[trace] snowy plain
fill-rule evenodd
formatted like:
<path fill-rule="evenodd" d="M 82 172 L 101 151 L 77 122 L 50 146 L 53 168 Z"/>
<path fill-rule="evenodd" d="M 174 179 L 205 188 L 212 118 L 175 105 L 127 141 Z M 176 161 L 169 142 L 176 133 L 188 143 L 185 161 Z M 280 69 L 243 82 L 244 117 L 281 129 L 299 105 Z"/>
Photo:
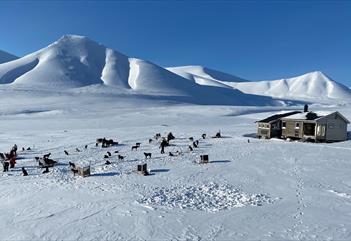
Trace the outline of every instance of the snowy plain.
<path fill-rule="evenodd" d="M 349 240 L 351 236 L 351 187 L 349 154 L 351 150 L 350 141 L 330 144 L 320 144 L 293 142 L 278 140 L 260 140 L 253 138 L 256 128 L 255 121 L 284 108 L 280 107 L 209 106 L 107 97 L 99 97 L 83 94 L 78 98 L 63 94 L 56 98 L 50 93 L 20 91 L 11 95 L 2 94 L 0 100 L 1 111 L 0 150 L 9 150 L 14 143 L 21 147 L 32 147 L 30 151 L 20 151 L 16 169 L 0 174 L 2 192 L 0 196 L 0 238 L 6 240 L 148 240 L 152 239 L 223 240 Z M 166 154 L 161 156 L 157 142 L 149 144 L 148 139 L 158 132 L 164 135 L 172 131 L 176 137 L 172 146 L 166 149 Z M 73 177 L 67 164 L 71 162 L 88 161 L 92 166 L 92 176 L 85 178 Z M 42 174 L 34 157 L 49 153 L 61 164 L 51 169 L 50 174 Z M 152 175 L 144 177 L 135 173 L 136 165 L 145 162 L 143 152 L 151 152 L 153 156 L 146 162 Z M 94 145 L 97 137 L 113 138 L 120 142 L 119 146 L 103 149 Z M 350 119 L 351 113 L 349 106 L 326 106 L 316 105 L 309 107 L 318 110 L 337 109 Z M 104 165 L 103 155 L 117 150 L 127 158 L 123 161 L 118 161 L 115 153 L 111 159 L 113 165 Z M 199 148 L 190 153 L 187 148 L 190 136 L 200 139 Z M 224 137 L 220 139 L 201 139 L 201 134 L 214 135 L 219 129 Z M 208 154 L 211 162 L 207 164 L 197 164 L 201 154 Z M 141 149 L 133 151 L 129 148 L 137 142 L 141 142 Z M 167 152 L 182 151 L 181 156 L 169 157 Z M 25 166 L 29 173 L 27 177 L 21 175 L 21 166 Z M 71 155 L 66 156 L 62 150 L 68 150 Z M 291 110 L 300 107 L 284 107 Z M 83 152 L 74 152 L 77 147 Z M 88 143 L 88 150 L 83 148 Z"/>
<path fill-rule="evenodd" d="M 307 88 L 298 99 L 308 100 L 311 111 L 338 111 L 351 120 L 350 91 L 318 72 L 293 80 L 289 88 L 275 89 L 255 88 L 256 84 L 230 75 L 201 68 L 178 68 L 175 74 L 150 62 L 126 56 L 80 36 L 65 36 L 49 46 L 26 56 L 0 65 L 0 152 L 8 152 L 15 143 L 19 148 L 17 166 L 9 172 L 0 174 L 0 240 L 243 240 L 351 240 L 351 214 L 350 141 L 326 144 L 289 142 L 277 139 L 265 140 L 255 139 L 256 121 L 280 111 L 302 109 L 304 102 L 285 99 L 295 94 L 289 92 L 291 86 L 297 86 L 300 92 Z M 68 162 L 86 162 L 92 166 L 92 176 L 84 178 L 72 175 Z M 44 175 L 34 158 L 51 152 L 51 158 L 60 163 Z M 157 140 L 147 141 L 158 132 L 164 136 L 171 131 L 176 137 L 166 149 L 166 154 L 161 154 Z M 119 145 L 107 148 L 95 147 L 95 139 L 104 137 L 119 141 Z M 146 163 L 151 176 L 141 176 L 135 172 L 137 164 Z M 199 147 L 190 152 L 187 147 L 191 144 L 189 136 L 199 140 Z M 209 154 L 210 164 L 198 164 L 201 154 Z M 247 85 L 252 94 L 235 89 L 233 85 Z M 104 165 L 107 151 L 112 152 L 111 165 Z M 209 138 L 220 130 L 224 138 Z M 132 151 L 131 146 L 141 142 L 140 150 Z M 143 152 L 152 152 L 152 158 L 145 160 Z M 21 167 L 25 167 L 30 176 L 22 176 Z M 255 90 L 264 91 L 267 96 L 257 96 Z M 116 152 L 126 157 L 123 161 L 118 161 Z M 279 99 L 273 94 L 287 90 Z M 172 157 L 167 154 L 179 151 L 180 155 Z M 208 134 L 206 139 L 200 138 L 203 133 Z M 32 149 L 22 151 L 22 147 Z"/>

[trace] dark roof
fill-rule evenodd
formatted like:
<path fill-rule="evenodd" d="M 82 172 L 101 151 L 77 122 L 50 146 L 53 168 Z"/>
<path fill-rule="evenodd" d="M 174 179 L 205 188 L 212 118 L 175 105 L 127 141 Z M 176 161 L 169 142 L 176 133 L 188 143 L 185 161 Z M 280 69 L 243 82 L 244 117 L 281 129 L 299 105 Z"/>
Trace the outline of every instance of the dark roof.
<path fill-rule="evenodd" d="M 301 111 L 291 111 L 293 112 L 289 112 L 281 114 L 276 114 L 261 120 L 255 122 L 271 123 L 270 122 L 283 118 L 284 117 L 285 117 L 296 114 L 301 113 Z"/>

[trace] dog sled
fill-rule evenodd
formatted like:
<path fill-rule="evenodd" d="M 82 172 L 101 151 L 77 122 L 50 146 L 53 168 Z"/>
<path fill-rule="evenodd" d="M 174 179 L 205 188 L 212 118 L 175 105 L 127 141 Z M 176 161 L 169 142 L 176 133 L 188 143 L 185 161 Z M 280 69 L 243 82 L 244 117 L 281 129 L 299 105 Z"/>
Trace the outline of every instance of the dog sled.
<path fill-rule="evenodd" d="M 209 156 L 207 155 L 200 155 L 200 164 L 208 164 L 209 162 Z"/>
<path fill-rule="evenodd" d="M 137 172 L 142 175 L 145 176 L 149 175 L 149 173 L 147 169 L 147 165 L 146 163 L 144 164 L 138 164 L 137 167 Z"/>

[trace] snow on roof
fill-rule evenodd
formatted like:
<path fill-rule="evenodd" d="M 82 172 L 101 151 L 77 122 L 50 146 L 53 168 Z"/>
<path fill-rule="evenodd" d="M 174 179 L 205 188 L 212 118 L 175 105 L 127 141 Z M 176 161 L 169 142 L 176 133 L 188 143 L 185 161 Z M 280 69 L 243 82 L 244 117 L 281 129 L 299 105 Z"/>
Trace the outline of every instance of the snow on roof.
<path fill-rule="evenodd" d="M 314 112 L 310 111 L 308 112 L 304 112 L 292 115 L 283 118 L 286 119 L 290 119 L 307 120 L 314 120 L 322 117 L 327 116 L 333 113 L 335 113 L 335 111 L 318 111 Z"/>

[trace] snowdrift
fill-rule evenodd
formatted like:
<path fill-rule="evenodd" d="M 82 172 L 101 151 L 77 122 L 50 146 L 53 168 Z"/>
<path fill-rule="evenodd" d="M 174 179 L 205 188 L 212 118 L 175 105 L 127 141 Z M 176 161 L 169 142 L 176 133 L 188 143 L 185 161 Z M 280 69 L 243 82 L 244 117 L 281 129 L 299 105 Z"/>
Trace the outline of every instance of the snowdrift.
<path fill-rule="evenodd" d="M 15 88 L 58 90 L 62 91 L 80 88 L 85 88 L 94 93 L 94 86 L 101 91 L 100 86 L 112 87 L 119 93 L 124 91 L 129 94 L 145 96 L 149 98 L 204 104 L 247 105 L 280 105 L 283 103 L 268 97 L 248 95 L 223 84 L 218 83 L 211 86 L 204 86 L 184 78 L 150 62 L 130 57 L 95 42 L 86 37 L 74 35 L 66 35 L 45 48 L 16 60 L 9 62 L 0 65 L 0 83 Z M 229 76 L 226 80 L 230 80 Z"/>

